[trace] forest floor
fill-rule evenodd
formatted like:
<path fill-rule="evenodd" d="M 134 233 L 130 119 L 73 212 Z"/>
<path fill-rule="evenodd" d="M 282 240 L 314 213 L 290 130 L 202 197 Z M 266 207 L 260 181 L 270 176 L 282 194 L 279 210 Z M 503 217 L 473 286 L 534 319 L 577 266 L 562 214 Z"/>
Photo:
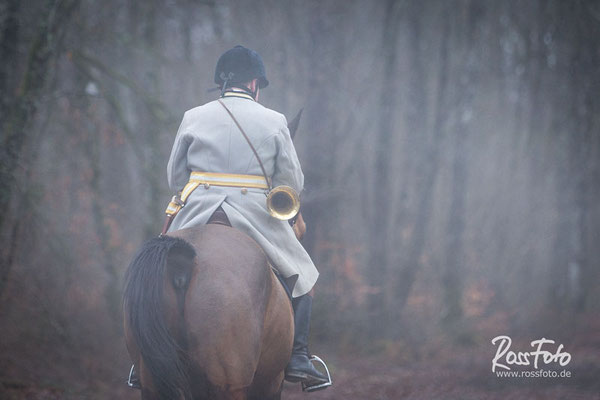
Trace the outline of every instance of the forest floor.
<path fill-rule="evenodd" d="M 310 393 L 303 393 L 298 385 L 286 384 L 284 392 L 286 400 L 338 400 L 345 399 L 378 400 L 415 399 L 454 399 L 458 400 L 483 399 L 600 399 L 600 365 L 582 365 L 569 369 L 574 375 L 570 378 L 500 378 L 491 372 L 491 361 L 473 363 L 471 358 L 463 355 L 449 362 L 423 362 L 413 366 L 399 365 L 378 358 L 362 359 L 337 359 L 333 365 L 334 386 L 321 391 Z"/>
<path fill-rule="evenodd" d="M 572 354 L 572 362 L 566 367 L 573 375 L 569 378 L 500 378 L 491 372 L 491 360 L 474 349 L 459 351 L 457 355 L 411 364 L 398 364 L 382 356 L 368 357 L 328 356 L 327 360 L 333 375 L 334 386 L 324 390 L 311 393 L 302 392 L 299 384 L 285 384 L 282 398 L 288 400 L 344 400 L 349 399 L 372 400 L 421 399 L 550 399 L 600 399 L 600 355 L 597 348 L 580 348 Z M 119 382 L 91 381 L 84 388 L 46 387 L 2 380 L 0 387 L 0 398 L 4 400 L 108 399 L 139 399 L 139 391 L 127 388 L 120 376 Z"/>

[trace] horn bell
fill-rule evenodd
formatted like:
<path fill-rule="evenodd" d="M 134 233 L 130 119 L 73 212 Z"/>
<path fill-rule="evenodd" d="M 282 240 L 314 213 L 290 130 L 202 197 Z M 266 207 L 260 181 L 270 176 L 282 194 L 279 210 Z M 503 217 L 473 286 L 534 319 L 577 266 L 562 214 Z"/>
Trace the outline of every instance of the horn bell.
<path fill-rule="evenodd" d="M 299 196 L 296 190 L 289 186 L 283 185 L 274 188 L 267 194 L 267 208 L 271 216 L 281 220 L 288 220 L 294 217 L 299 212 L 300 204 Z"/>

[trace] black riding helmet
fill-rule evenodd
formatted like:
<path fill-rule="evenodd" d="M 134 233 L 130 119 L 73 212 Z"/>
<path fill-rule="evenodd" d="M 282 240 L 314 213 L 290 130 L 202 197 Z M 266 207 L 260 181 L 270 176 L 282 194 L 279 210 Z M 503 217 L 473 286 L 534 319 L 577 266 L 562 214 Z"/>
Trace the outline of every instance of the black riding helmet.
<path fill-rule="evenodd" d="M 258 79 L 258 84 L 261 89 L 267 87 L 269 83 L 267 79 L 263 62 L 261 56 L 256 52 L 240 45 L 238 45 L 222 54 L 218 61 L 216 66 L 214 79 L 215 83 L 224 89 L 232 84 L 239 84 L 248 82 L 254 79 Z"/>

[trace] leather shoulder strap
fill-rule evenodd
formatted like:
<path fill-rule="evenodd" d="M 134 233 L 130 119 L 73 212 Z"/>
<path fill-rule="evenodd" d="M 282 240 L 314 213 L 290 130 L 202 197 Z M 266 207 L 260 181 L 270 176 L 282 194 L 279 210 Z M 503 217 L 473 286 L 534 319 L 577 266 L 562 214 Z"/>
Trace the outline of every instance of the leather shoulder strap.
<path fill-rule="evenodd" d="M 256 150 L 251 142 L 249 138 L 237 120 L 225 104 L 218 98 L 218 101 L 223 107 L 227 112 L 234 122 L 242 134 L 249 145 L 255 156 L 261 168 L 263 174 L 267 183 L 269 190 L 272 188 L 271 181 L 267 174 L 263 164 Z"/>

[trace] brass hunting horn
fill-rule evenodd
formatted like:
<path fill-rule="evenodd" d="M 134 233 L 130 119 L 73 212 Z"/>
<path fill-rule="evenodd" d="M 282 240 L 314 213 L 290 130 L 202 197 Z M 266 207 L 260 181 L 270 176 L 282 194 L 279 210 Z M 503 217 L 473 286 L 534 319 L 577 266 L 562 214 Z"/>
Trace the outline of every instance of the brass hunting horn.
<path fill-rule="evenodd" d="M 280 220 L 289 220 L 293 218 L 298 214 L 300 207 L 300 200 L 297 191 L 290 186 L 282 185 L 272 188 L 271 181 L 266 173 L 262 162 L 250 140 L 234 116 L 221 100 L 217 100 L 225 109 L 239 129 L 251 148 L 255 156 L 258 161 L 269 188 L 267 195 L 267 209 L 270 215 Z M 299 121 L 303 110 L 301 109 L 297 116 L 287 125 L 292 139 L 294 137 L 299 124 Z"/>
<path fill-rule="evenodd" d="M 289 186 L 281 185 L 270 190 L 267 195 L 267 208 L 271 216 L 281 220 L 288 220 L 294 218 L 297 214 L 300 208 L 300 201 L 299 196 L 296 190 Z"/>

